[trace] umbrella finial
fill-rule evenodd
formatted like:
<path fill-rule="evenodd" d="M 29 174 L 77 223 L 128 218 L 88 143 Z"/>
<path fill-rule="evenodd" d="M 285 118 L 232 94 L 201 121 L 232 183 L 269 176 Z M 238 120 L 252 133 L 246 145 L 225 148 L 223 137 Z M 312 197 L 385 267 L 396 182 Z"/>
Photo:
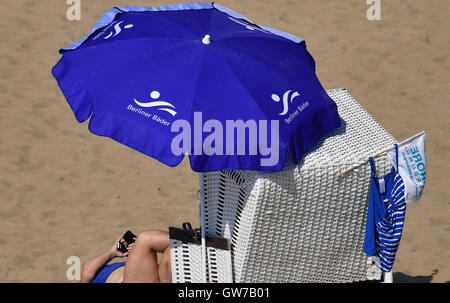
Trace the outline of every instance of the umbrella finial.
<path fill-rule="evenodd" d="M 210 35 L 207 34 L 203 37 L 202 42 L 203 44 L 207 45 L 211 43 L 211 39 Z"/>

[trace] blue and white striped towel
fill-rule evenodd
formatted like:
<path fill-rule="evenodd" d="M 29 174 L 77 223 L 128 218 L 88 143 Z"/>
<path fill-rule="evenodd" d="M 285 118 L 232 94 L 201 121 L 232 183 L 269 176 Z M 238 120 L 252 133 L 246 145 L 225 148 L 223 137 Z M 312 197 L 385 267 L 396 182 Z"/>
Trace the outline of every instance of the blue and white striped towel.
<path fill-rule="evenodd" d="M 370 158 L 372 172 L 368 210 L 366 226 L 366 232 L 364 246 L 364 251 L 367 255 L 372 256 L 376 264 L 382 271 L 386 272 L 391 271 L 399 245 L 402 233 L 405 216 L 406 208 L 404 185 L 403 181 L 395 166 L 389 174 L 380 178 L 376 178 L 376 171 L 373 158 Z M 396 144 L 395 148 L 398 148 Z"/>

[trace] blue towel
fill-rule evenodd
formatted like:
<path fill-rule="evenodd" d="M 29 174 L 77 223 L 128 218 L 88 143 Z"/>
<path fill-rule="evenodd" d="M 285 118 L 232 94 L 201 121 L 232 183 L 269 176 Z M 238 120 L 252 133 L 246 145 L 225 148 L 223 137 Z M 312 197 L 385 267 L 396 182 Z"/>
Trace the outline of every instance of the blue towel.
<path fill-rule="evenodd" d="M 368 211 L 367 215 L 366 230 L 364 245 L 364 252 L 369 256 L 373 256 L 373 259 L 380 269 L 385 272 L 391 271 L 401 238 L 405 216 L 406 206 L 403 180 L 399 174 L 397 168 L 393 167 L 390 173 L 380 178 L 376 178 L 376 171 L 373 158 L 370 156 L 370 161 L 372 172 L 370 190 Z M 395 145 L 396 152 L 398 158 L 398 146 Z"/>
<path fill-rule="evenodd" d="M 125 265 L 125 262 L 118 262 L 116 263 L 110 264 L 105 266 L 100 269 L 91 283 L 105 283 L 110 274 L 116 269 L 120 267 Z"/>

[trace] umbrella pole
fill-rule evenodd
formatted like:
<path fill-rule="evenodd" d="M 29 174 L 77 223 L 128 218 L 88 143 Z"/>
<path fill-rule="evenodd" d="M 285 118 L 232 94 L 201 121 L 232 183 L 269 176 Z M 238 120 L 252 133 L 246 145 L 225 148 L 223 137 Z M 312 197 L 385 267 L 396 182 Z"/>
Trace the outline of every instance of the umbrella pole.
<path fill-rule="evenodd" d="M 202 178 L 201 174 L 199 174 L 200 194 L 200 211 L 201 237 L 202 267 L 203 279 L 204 283 L 208 283 L 207 278 L 206 261 L 207 263 L 206 256 L 206 238 L 205 217 L 205 209 L 203 193 L 203 185 Z"/>

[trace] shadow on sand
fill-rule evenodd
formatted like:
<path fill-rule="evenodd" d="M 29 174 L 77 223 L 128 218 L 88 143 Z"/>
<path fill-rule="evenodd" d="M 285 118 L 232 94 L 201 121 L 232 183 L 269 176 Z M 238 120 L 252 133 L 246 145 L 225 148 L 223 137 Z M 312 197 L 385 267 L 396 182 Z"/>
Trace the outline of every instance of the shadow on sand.
<path fill-rule="evenodd" d="M 433 274 L 432 274 L 428 276 L 410 276 L 405 274 L 401 272 L 394 272 L 393 275 L 393 279 L 394 283 L 431 283 L 433 279 Z M 450 281 L 445 282 L 449 284 Z"/>

